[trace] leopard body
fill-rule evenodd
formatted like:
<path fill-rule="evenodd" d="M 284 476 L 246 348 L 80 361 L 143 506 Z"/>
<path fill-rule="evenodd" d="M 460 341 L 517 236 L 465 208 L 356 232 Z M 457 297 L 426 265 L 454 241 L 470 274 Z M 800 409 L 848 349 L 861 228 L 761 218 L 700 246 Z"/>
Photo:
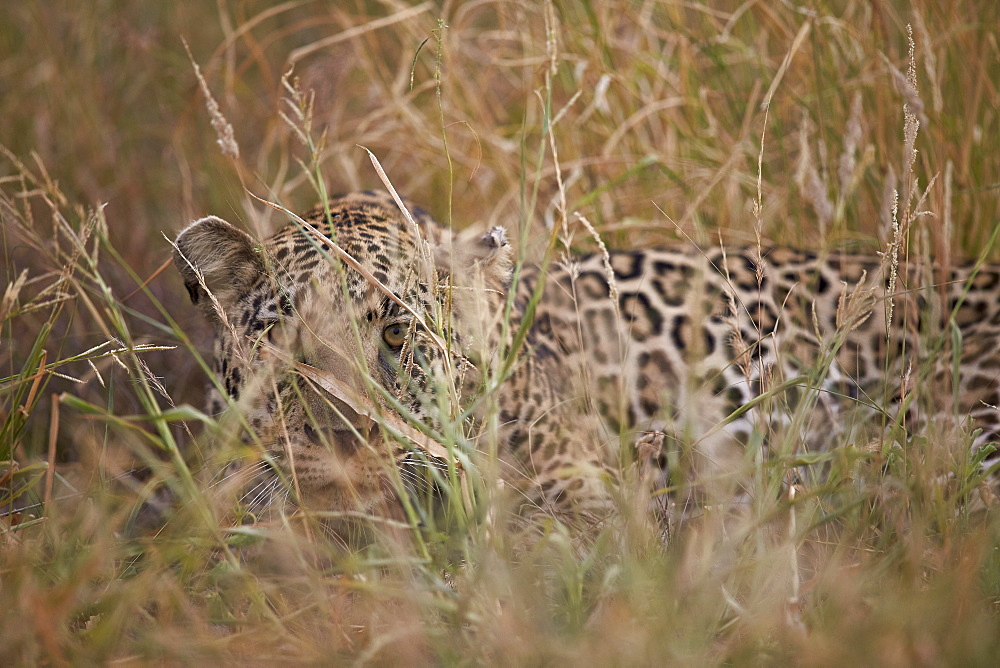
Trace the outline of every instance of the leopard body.
<path fill-rule="evenodd" d="M 886 434 L 936 420 L 959 432 L 980 429 L 966 452 L 998 439 L 1000 425 L 1000 266 L 950 267 L 833 252 L 817 253 L 780 248 L 679 248 L 621 251 L 574 258 L 542 268 L 526 264 L 514 271 L 510 246 L 499 228 L 480 238 L 462 238 L 436 223 L 425 211 L 367 191 L 339 197 L 260 242 L 215 217 L 198 220 L 179 235 L 175 260 L 193 300 L 216 326 L 217 413 L 229 403 L 245 418 L 247 433 L 289 473 L 300 500 L 313 507 L 385 512 L 398 505 L 398 486 L 386 472 L 412 455 L 405 440 L 390 438 L 377 416 L 392 413 L 439 430 L 457 415 L 464 416 L 464 437 L 482 452 L 495 452 L 500 474 L 519 492 L 525 507 L 570 516 L 602 517 L 611 511 L 614 486 L 633 462 L 640 464 L 653 490 L 670 488 L 677 470 L 721 472 L 741 459 L 754 443 L 791 452 L 819 452 L 835 443 L 885 442 Z M 304 377 L 301 368 L 317 369 L 352 397 Z M 910 401 L 915 387 L 934 401 Z"/>

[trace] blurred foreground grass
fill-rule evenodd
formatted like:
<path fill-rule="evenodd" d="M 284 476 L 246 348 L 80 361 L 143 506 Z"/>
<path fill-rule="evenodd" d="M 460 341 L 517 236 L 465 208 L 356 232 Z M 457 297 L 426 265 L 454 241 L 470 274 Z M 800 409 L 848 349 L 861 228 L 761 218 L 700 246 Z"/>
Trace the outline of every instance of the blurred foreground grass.
<path fill-rule="evenodd" d="M 910 242 L 939 258 L 977 256 L 999 221 L 1000 7 L 990 2 L 685 3 L 608 1 L 571 3 L 236 2 L 204 3 L 10 3 L 0 24 L 0 203 L 3 300 L 0 304 L 0 479 L 5 507 L 0 523 L 0 654 L 10 663 L 227 660 L 386 663 L 616 664 L 750 662 L 925 664 L 993 664 L 1000 648 L 1000 523 L 942 492 L 930 469 L 908 466 L 909 451 L 959 437 L 933 426 L 900 444 L 905 456 L 843 444 L 856 463 L 826 487 L 747 517 L 737 530 L 708 520 L 659 550 L 640 534 L 613 531 L 581 550 L 558 533 L 525 548 L 515 535 L 473 524 L 428 541 L 426 553 L 388 536 L 373 549 L 352 553 L 296 524 L 228 529 L 198 482 L 198 413 L 205 376 L 195 354 L 211 346 L 168 262 L 170 238 L 189 220 L 211 212 L 264 234 L 280 221 L 245 191 L 303 209 L 317 200 L 304 166 L 317 165 L 330 191 L 382 187 L 360 145 L 375 152 L 396 188 L 455 226 L 502 224 L 531 236 L 557 221 L 562 207 L 585 214 L 611 246 L 636 247 L 683 238 L 754 243 L 756 226 L 773 243 L 874 252 L 885 244 L 891 191 L 914 188 L 905 158 L 902 103 L 921 120 L 913 173 L 918 191 L 930 186 Z M 173 487 L 179 506 L 165 529 L 137 536 L 125 526 L 161 480 Z M 239 143 L 238 159 L 221 154 L 181 38 L 186 39 Z M 283 118 L 307 108 L 319 153 L 311 154 Z M 913 28 L 918 92 L 899 85 L 907 69 L 907 24 Z M 291 66 L 309 105 L 291 106 L 280 78 Z M 580 230 L 569 244 L 586 251 L 590 234 Z M 555 153 L 543 133 L 550 119 Z"/>

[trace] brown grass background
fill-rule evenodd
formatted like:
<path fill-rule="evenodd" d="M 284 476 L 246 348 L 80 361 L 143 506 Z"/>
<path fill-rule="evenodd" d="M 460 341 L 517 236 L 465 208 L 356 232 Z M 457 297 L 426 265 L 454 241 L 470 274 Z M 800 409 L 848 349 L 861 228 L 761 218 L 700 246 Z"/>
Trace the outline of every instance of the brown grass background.
<path fill-rule="evenodd" d="M 888 239 L 887 190 L 926 192 L 909 244 L 938 258 L 977 257 L 1000 219 L 1000 45 L 1000 4 L 986 1 L 630 2 L 256 2 L 7 2 L 0 23 L 0 286 L 29 274 L 14 304 L 31 304 L 69 263 L 67 236 L 56 231 L 60 217 L 78 231 L 90 210 L 102 205 L 107 237 L 93 276 L 78 271 L 61 307 L 5 313 L 0 354 L 4 419 L 23 407 L 27 424 L 4 444 L 22 466 L 46 459 L 53 440 L 61 473 L 53 492 L 76 507 L 89 485 L 101 485 L 142 458 L 165 459 L 128 429 L 122 433 L 65 407 L 54 421 L 49 395 L 66 391 L 119 417 L 147 411 L 134 377 L 108 358 L 59 367 L 84 384 L 49 375 L 35 396 L 20 395 L 35 371 L 23 369 L 46 321 L 48 360 L 65 359 L 109 339 L 110 303 L 118 304 L 133 342 L 181 346 L 141 355 L 173 403 L 199 405 L 205 376 L 156 303 L 162 304 L 199 349 L 207 350 L 208 330 L 195 316 L 172 269 L 155 273 L 170 257 L 170 238 L 190 220 L 211 213 L 265 234 L 283 221 L 246 191 L 301 210 L 318 199 L 302 165 L 316 164 L 330 192 L 382 187 L 361 145 L 374 152 L 398 190 L 455 226 L 502 224 L 531 235 L 560 220 L 560 204 L 587 217 L 611 247 L 637 247 L 684 238 L 754 244 L 756 225 L 767 242 L 875 253 Z M 832 663 L 852 657 L 888 663 L 987 662 L 997 642 L 998 573 L 995 528 L 953 535 L 918 517 L 911 537 L 886 537 L 874 523 L 854 547 L 878 553 L 874 565 L 854 555 L 832 557 L 816 575 L 818 594 L 796 623 L 765 592 L 780 554 L 738 565 L 743 590 L 722 594 L 693 554 L 628 561 L 629 582 L 610 595 L 588 566 L 568 555 L 539 557 L 541 573 L 559 572 L 564 586 L 554 601 L 532 589 L 538 571 L 506 571 L 486 583 L 461 570 L 456 595 L 446 585 L 393 581 L 349 599 L 325 575 L 297 573 L 293 583 L 245 572 L 218 578 L 207 538 L 189 559 L 175 542 L 140 549 L 152 566 L 125 577 L 116 533 L 125 512 L 115 508 L 80 516 L 57 510 L 39 528 L 5 532 L 0 598 L 20 623 L 0 631 L 0 653 L 25 663 L 152 659 L 165 650 L 177 662 L 250 653 L 240 641 L 284 659 L 530 664 L 578 659 L 608 664 L 689 661 Z M 223 155 L 182 40 L 186 41 L 239 145 L 239 158 Z M 283 116 L 296 117 L 281 75 L 288 72 L 311 104 L 309 131 L 320 149 L 312 154 Z M 909 170 L 903 139 L 903 103 L 920 119 L 916 161 Z M 906 89 L 907 25 L 912 25 L 918 90 Z M 592 250 L 589 232 L 573 227 L 565 240 L 575 250 Z M 176 421 L 168 429 L 182 443 L 191 439 Z M 543 130 L 552 119 L 556 161 Z M 904 583 L 895 592 L 878 586 L 886 578 Z M 749 613 L 725 604 L 734 595 Z"/>

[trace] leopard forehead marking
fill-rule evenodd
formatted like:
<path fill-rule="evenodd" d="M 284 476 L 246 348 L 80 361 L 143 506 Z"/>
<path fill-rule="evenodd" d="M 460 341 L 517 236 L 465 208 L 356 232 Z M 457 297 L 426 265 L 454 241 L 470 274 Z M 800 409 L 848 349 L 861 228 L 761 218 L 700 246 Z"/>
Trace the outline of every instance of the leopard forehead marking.
<path fill-rule="evenodd" d="M 820 396 L 796 437 L 809 447 L 822 447 L 835 433 L 852 428 L 860 437 L 879 428 L 871 415 L 906 410 L 901 379 L 915 366 L 930 368 L 933 379 L 950 371 L 922 353 L 915 332 L 946 326 L 951 312 L 962 335 L 961 366 L 954 415 L 971 417 L 983 431 L 977 444 L 997 438 L 1000 371 L 1000 268 L 954 268 L 944 277 L 918 266 L 903 272 L 892 322 L 885 307 L 887 283 L 876 259 L 832 253 L 823 255 L 786 249 L 669 249 L 611 253 L 615 290 L 610 290 L 604 258 L 593 255 L 547 271 L 525 267 L 513 299 L 510 328 L 499 327 L 510 270 L 509 249 L 501 231 L 494 230 L 465 248 L 422 210 L 413 209 L 410 223 L 388 196 L 358 192 L 303 216 L 309 227 L 292 223 L 260 243 L 215 218 L 199 220 L 178 237 L 178 266 L 194 301 L 217 327 L 216 372 L 225 391 L 247 417 L 265 448 L 294 470 L 305 501 L 325 508 L 383 509 L 395 496 L 385 471 L 398 463 L 400 452 L 369 420 L 258 352 L 262 340 L 358 389 L 376 384 L 385 390 L 367 395 L 382 410 L 393 410 L 385 397 L 394 396 L 410 414 L 433 425 L 442 387 L 465 388 L 472 373 L 464 355 L 477 346 L 479 365 L 500 359 L 526 310 L 543 278 L 547 278 L 522 350 L 496 397 L 498 450 L 513 483 L 533 507 L 599 514 L 610 504 L 604 479 L 615 478 L 619 447 L 632 447 L 655 463 L 659 485 L 665 485 L 667 456 L 652 444 L 695 444 L 706 460 L 721 460 L 753 430 L 780 431 L 810 391 Z M 818 389 L 791 384 L 780 394 L 779 409 L 740 408 L 772 389 L 819 368 Z M 406 345 L 392 350 L 382 340 L 385 326 L 405 326 Z M 426 326 L 446 336 L 458 362 L 434 346 Z M 365 268 L 368 277 L 341 263 L 334 244 Z"/>

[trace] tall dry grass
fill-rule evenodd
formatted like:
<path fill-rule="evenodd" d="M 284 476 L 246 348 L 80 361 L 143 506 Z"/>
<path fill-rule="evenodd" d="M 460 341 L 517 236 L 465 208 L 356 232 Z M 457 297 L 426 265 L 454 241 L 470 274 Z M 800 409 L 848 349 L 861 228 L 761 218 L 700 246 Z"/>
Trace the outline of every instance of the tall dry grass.
<path fill-rule="evenodd" d="M 1000 546 L 995 518 L 975 513 L 913 453 L 964 450 L 971 435 L 942 424 L 876 449 L 844 442 L 826 485 L 757 507 L 737 532 L 710 520 L 659 549 L 644 533 L 610 532 L 582 549 L 558 531 L 529 545 L 494 524 L 459 521 L 403 544 L 388 539 L 352 552 L 297 525 L 235 528 L 222 522 L 200 476 L 209 457 L 199 431 L 208 339 L 170 269 L 168 237 L 193 218 L 211 212 L 265 234 L 283 220 L 247 192 L 296 208 L 314 205 L 320 184 L 333 191 L 383 187 L 361 145 L 375 153 L 396 188 L 455 226 L 503 224 L 517 233 L 526 254 L 553 229 L 571 250 L 595 250 L 594 231 L 611 247 L 637 247 L 674 240 L 765 242 L 873 253 L 893 242 L 892 207 L 910 213 L 904 247 L 942 263 L 979 254 L 997 229 L 998 207 L 999 9 L 992 3 L 736 3 L 722 8 L 685 2 L 578 2 L 574 3 L 216 3 L 15 3 L 0 24 L 0 209 L 4 288 L 0 310 L 0 503 L 0 600 L 8 618 L 0 629 L 0 655 L 21 664 L 123 660 L 376 662 L 641 664 L 658 662 L 992 663 L 1000 636 Z M 222 152 L 183 38 L 240 149 Z M 167 524 L 154 512 L 164 488 L 173 500 Z M 974 479 L 974 461 L 951 465 L 959 481 Z M 913 26 L 915 72 L 909 73 L 907 24 Z M 920 131 L 904 132 L 904 102 Z M 762 468 L 763 486 L 782 482 Z"/>

